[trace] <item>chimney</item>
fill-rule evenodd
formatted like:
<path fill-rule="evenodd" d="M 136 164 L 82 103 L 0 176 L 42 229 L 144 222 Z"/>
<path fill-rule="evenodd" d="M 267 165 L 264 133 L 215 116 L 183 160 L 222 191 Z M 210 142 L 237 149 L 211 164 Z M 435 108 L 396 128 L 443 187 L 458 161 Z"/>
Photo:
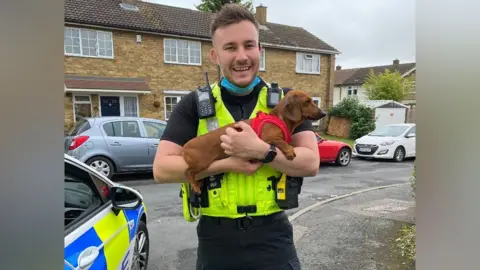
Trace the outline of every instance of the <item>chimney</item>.
<path fill-rule="evenodd" d="M 394 59 L 393 61 L 393 65 L 395 66 L 399 65 L 399 60 L 398 59 Z"/>
<path fill-rule="evenodd" d="M 336 70 L 341 70 L 341 66 L 339 64 L 337 67 L 336 65 Z"/>
<path fill-rule="evenodd" d="M 255 15 L 256 19 L 260 25 L 266 25 L 267 19 L 267 7 L 266 7 L 261 4 L 259 4 L 261 5 L 256 7 L 256 11 Z"/>

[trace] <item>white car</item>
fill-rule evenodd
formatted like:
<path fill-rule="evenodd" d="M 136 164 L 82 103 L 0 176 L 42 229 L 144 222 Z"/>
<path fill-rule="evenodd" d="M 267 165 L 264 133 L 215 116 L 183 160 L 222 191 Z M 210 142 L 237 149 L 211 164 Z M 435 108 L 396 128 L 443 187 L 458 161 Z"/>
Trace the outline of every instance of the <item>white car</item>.
<path fill-rule="evenodd" d="M 416 124 L 390 124 L 377 128 L 372 132 L 356 140 L 355 139 L 352 156 L 363 158 L 386 159 L 392 159 L 395 161 L 400 162 L 407 158 L 416 156 Z"/>

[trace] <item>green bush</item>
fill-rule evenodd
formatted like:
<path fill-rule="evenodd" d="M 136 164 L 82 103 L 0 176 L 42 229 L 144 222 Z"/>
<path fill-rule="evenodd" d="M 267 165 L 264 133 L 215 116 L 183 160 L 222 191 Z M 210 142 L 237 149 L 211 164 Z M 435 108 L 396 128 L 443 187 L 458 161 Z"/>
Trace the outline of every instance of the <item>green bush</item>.
<path fill-rule="evenodd" d="M 375 121 L 373 117 L 373 109 L 359 103 L 358 99 L 354 97 L 346 97 L 340 102 L 331 109 L 329 113 L 331 117 L 332 116 L 347 118 L 351 120 L 350 134 L 349 138 L 354 140 L 363 136 L 371 132 L 375 129 Z"/>

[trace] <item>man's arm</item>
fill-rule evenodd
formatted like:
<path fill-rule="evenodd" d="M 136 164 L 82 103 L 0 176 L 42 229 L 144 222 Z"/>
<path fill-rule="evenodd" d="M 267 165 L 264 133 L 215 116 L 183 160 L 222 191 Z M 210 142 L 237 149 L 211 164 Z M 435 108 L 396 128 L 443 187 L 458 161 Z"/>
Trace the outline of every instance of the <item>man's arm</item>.
<path fill-rule="evenodd" d="M 178 183 L 186 181 L 185 170 L 187 169 L 187 165 L 182 156 L 182 146 L 197 135 L 198 119 L 196 105 L 193 94 L 189 94 L 181 99 L 172 113 L 158 146 L 153 165 L 153 172 L 154 178 L 157 183 Z M 252 164 L 245 160 L 233 157 L 230 157 L 226 159 L 213 162 L 205 171 L 196 176 L 197 180 L 213 175 L 230 171 L 248 174 L 255 172 L 261 164 Z"/>
<path fill-rule="evenodd" d="M 153 172 L 154 178 L 157 183 L 178 183 L 186 181 L 185 170 L 187 169 L 187 165 L 182 156 L 182 146 L 166 140 L 161 140 L 159 143 L 153 166 Z M 202 173 L 198 174 L 196 177 L 197 180 L 213 175 L 225 172 L 228 167 L 228 160 L 224 159 L 224 160 L 215 161 Z"/>
<path fill-rule="evenodd" d="M 167 125 L 158 146 L 153 165 L 153 172 L 154 178 L 157 183 L 177 183 L 186 181 L 185 170 L 187 169 L 187 165 L 182 156 L 182 146 L 197 135 L 198 117 L 196 114 L 196 105 L 193 93 L 183 97 L 176 106 L 170 117 Z M 196 177 L 199 179 L 225 171 L 225 161 L 218 161 L 213 164 L 203 173 Z"/>
<path fill-rule="evenodd" d="M 306 120 L 294 131 L 290 145 L 294 147 L 296 157 L 292 160 L 287 160 L 285 156 L 281 150 L 277 148 L 277 155 L 273 161 L 268 165 L 288 175 L 292 176 L 303 177 L 314 176 L 318 173 L 319 165 L 319 157 L 318 146 L 315 135 L 312 129 L 311 121 Z M 243 131 L 237 131 L 233 129 L 227 129 L 227 135 L 222 135 L 222 146 L 227 154 L 247 158 L 263 160 L 270 149 L 270 145 L 259 138 L 250 125 L 241 122 L 235 125 Z"/>
<path fill-rule="evenodd" d="M 306 131 L 302 131 L 292 135 L 292 140 L 290 144 L 295 148 L 296 157 L 291 161 L 287 160 L 282 151 L 277 148 L 277 154 L 274 160 L 268 165 L 290 176 L 303 177 L 315 176 L 318 173 L 320 160 L 317 142 L 313 131 Z M 270 145 L 262 141 L 259 141 L 259 157 L 263 156 L 270 150 Z"/>

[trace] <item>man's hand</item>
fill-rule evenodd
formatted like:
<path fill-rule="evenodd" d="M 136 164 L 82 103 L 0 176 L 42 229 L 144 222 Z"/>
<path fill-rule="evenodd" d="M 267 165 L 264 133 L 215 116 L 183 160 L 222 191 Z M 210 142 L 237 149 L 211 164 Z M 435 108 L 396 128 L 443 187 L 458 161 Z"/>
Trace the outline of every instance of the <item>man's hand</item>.
<path fill-rule="evenodd" d="M 239 122 L 233 127 L 241 129 L 241 131 L 238 131 L 233 128 L 227 128 L 226 131 L 227 134 L 220 137 L 222 141 L 221 145 L 227 155 L 241 158 L 246 159 L 252 159 L 263 160 L 269 149 L 269 145 L 260 139 L 251 127 L 251 126 L 243 122 Z"/>
<path fill-rule="evenodd" d="M 255 162 L 240 158 L 232 156 L 231 156 L 224 160 L 227 164 L 226 167 L 230 169 L 229 171 L 236 173 L 246 174 L 247 175 L 251 175 L 255 173 L 263 164 L 262 162 L 256 161 Z"/>

